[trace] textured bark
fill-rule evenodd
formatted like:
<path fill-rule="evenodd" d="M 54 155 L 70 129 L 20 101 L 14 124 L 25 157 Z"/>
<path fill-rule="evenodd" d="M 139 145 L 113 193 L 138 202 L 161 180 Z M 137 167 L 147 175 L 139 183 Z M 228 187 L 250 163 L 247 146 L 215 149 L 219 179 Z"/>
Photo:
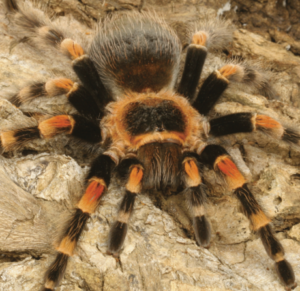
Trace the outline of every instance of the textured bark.
<path fill-rule="evenodd" d="M 182 194 L 154 203 L 145 195 L 138 196 L 123 250 L 118 260 L 106 254 L 107 238 L 110 226 L 116 218 L 118 206 L 122 198 L 123 188 L 114 183 L 97 211 L 89 221 L 79 243 L 75 255 L 71 258 L 64 278 L 58 290 L 173 290 L 284 290 L 276 274 L 273 261 L 268 257 L 259 238 L 250 229 L 248 220 L 242 213 L 235 197 L 224 186 L 221 179 L 211 170 L 205 169 L 204 177 L 209 190 L 208 215 L 212 228 L 212 240 L 209 250 L 196 246 Z M 0 252 L 0 290 L 40 290 L 44 273 L 54 258 L 54 246 L 56 235 L 82 193 L 84 177 L 97 150 L 82 146 L 63 135 L 48 141 L 42 140 L 32 142 L 14 153 L 6 153 L 0 159 Z M 225 146 L 251 184 L 250 188 L 265 211 L 272 220 L 276 232 L 286 251 L 286 256 L 294 269 L 298 283 L 300 282 L 300 148 L 280 142 L 260 133 L 235 135 L 210 141 Z M 247 30 L 239 29 L 234 32 L 234 42 L 228 50 L 229 54 L 246 60 L 259 62 L 261 66 L 271 69 L 270 80 L 278 94 L 277 99 L 270 100 L 244 86 L 231 85 L 209 116 L 213 117 L 243 111 L 264 113 L 296 129 L 300 127 L 300 58 L 283 47 Z M 0 61 L 0 131 L 36 122 L 5 100 L 11 88 L 21 88 L 33 79 L 46 80 L 55 76 L 64 76 L 77 80 L 67 60 L 54 61 L 46 55 L 37 55 L 20 43 L 10 52 L 11 36 L 1 30 Z M 76 0 L 60 1 L 41 1 L 47 6 L 49 15 L 60 17 L 71 14 L 84 24 L 75 28 L 83 33 L 88 33 L 95 22 L 110 14 L 125 10 L 141 8 L 139 1 L 126 0 L 114 1 Z M 228 1 L 202 1 L 200 5 L 192 1 L 166 1 L 148 0 L 142 9 L 154 9 L 166 17 L 179 32 L 184 43 L 188 41 L 184 32 L 187 25 L 205 18 L 214 18 Z M 64 96 L 52 98 L 41 98 L 21 107 L 25 111 L 34 111 L 46 114 L 61 112 L 74 112 Z M 210 54 L 205 64 L 202 79 L 213 70 L 222 66 L 227 56 L 223 53 L 219 55 Z M 5 28 L 8 23 L 2 16 L 0 26 Z M 182 62 L 185 56 L 185 50 L 182 55 Z"/>

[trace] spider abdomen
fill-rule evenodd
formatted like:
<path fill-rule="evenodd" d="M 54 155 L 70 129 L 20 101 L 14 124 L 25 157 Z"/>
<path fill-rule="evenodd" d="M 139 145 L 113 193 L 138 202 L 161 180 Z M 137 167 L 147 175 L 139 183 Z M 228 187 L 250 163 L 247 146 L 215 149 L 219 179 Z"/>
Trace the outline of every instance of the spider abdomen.
<path fill-rule="evenodd" d="M 133 13 L 124 15 L 106 22 L 105 27 L 101 28 L 92 43 L 90 51 L 90 57 L 95 63 L 101 78 L 110 92 L 117 94 L 128 90 L 136 92 L 144 92 L 148 90 L 157 92 L 164 88 L 171 89 L 173 86 L 177 75 L 181 49 L 181 45 L 177 36 L 174 32 L 164 21 L 153 14 L 143 13 Z"/>

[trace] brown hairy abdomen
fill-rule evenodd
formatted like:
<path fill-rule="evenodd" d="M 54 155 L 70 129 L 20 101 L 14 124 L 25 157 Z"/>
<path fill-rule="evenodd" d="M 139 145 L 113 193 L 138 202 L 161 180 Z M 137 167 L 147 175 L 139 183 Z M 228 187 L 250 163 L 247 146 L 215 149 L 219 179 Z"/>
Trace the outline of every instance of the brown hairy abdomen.
<path fill-rule="evenodd" d="M 153 58 L 146 55 L 137 57 L 136 55 L 131 56 L 129 65 L 127 60 L 123 62 L 121 61 L 116 64 L 117 69 L 115 71 L 117 84 L 124 89 L 131 90 L 135 92 L 144 92 L 150 90 L 154 92 L 158 92 L 172 81 L 173 73 L 173 66 L 168 59 L 164 60 L 156 59 L 154 64 Z M 107 68 L 107 70 L 111 70 L 111 68 Z"/>
<path fill-rule="evenodd" d="M 144 12 L 125 14 L 120 18 L 116 18 L 106 22 L 104 27 L 101 28 L 92 43 L 89 55 L 94 62 L 100 75 L 108 90 L 116 94 L 124 91 L 145 92 L 149 90 L 153 92 L 157 92 L 164 88 L 169 89 L 173 88 L 176 79 L 180 57 L 181 47 L 179 40 L 174 31 L 163 21 L 156 16 Z"/>

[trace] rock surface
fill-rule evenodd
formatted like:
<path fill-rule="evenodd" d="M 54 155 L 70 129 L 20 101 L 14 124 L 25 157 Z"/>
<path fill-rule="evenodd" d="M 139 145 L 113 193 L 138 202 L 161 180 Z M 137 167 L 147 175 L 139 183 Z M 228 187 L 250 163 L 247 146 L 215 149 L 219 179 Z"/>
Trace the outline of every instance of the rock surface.
<path fill-rule="evenodd" d="M 109 228 L 115 219 L 123 191 L 115 182 L 110 188 L 110 192 L 103 198 L 101 206 L 89 221 L 80 241 L 75 255 L 71 258 L 59 291 L 78 290 L 135 290 L 207 291 L 218 290 L 284 290 L 276 274 L 272 260 L 267 256 L 259 238 L 250 230 L 248 221 L 242 213 L 235 197 L 226 190 L 220 178 L 211 170 L 205 169 L 204 177 L 209 189 L 209 199 L 207 210 L 213 233 L 210 249 L 205 249 L 197 246 L 190 230 L 189 220 L 184 214 L 183 195 L 162 202 L 162 209 L 155 206 L 147 196 L 141 194 L 137 199 L 128 234 L 119 261 L 106 254 L 107 239 Z M 83 190 L 83 183 L 90 161 L 97 154 L 97 150 L 81 146 L 63 135 L 48 141 L 35 141 L 12 153 L 6 153 L 0 159 L 0 234 L 0 290 L 40 290 L 43 280 L 43 274 L 54 258 L 54 241 L 61 227 L 72 211 Z M 267 214 L 272 218 L 275 230 L 286 251 L 286 256 L 294 269 L 298 284 L 300 283 L 300 148 L 280 142 L 260 133 L 237 135 L 211 140 L 225 146 L 251 184 L 251 189 Z M 231 56 L 258 62 L 272 71 L 270 79 L 277 93 L 276 100 L 270 100 L 248 88 L 232 85 L 211 113 L 210 118 L 230 113 L 247 111 L 264 113 L 281 121 L 288 126 L 300 128 L 300 58 L 285 49 L 282 45 L 273 43 L 259 35 L 241 29 L 235 31 L 233 45 L 228 50 Z M 75 77 L 67 61 L 63 59 L 56 61 L 43 55 L 35 55 L 21 43 L 9 52 L 11 36 L 2 29 L 0 48 L 0 131 L 36 122 L 11 105 L 6 99 L 11 88 L 20 87 L 33 80 L 43 80 L 58 76 Z M 54 12 L 59 16 L 71 14 L 77 19 L 90 26 L 108 14 L 128 9 L 139 9 L 139 1 L 69 1 L 50 1 L 49 15 Z M 208 3 L 196 4 L 192 1 L 153 1 L 147 1 L 143 9 L 154 8 L 169 20 L 184 23 L 198 21 L 206 17 L 216 17 L 220 8 L 224 7 L 227 1 L 216 1 L 212 7 Z M 74 112 L 65 97 L 61 96 L 51 99 L 41 98 L 21 107 L 22 111 L 35 111 L 45 114 L 56 112 Z M 207 60 L 202 77 L 222 65 L 227 56 L 211 54 Z M 8 24 L 2 15 L 0 26 L 5 28 Z M 89 28 L 80 26 L 81 33 L 89 32 Z"/>
<path fill-rule="evenodd" d="M 234 0 L 225 2 L 223 8 L 225 16 L 233 20 L 236 25 L 261 35 L 273 42 L 280 44 L 282 47 L 298 56 L 300 55 L 300 2 L 297 0 Z"/>

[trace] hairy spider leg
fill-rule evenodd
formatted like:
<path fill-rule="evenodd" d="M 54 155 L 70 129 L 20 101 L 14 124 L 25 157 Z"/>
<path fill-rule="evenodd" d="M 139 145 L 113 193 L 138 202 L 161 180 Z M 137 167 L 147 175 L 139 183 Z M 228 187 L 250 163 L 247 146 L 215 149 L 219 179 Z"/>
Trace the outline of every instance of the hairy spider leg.
<path fill-rule="evenodd" d="M 177 92 L 189 99 L 195 109 L 197 109 L 201 114 L 206 115 L 217 101 L 228 86 L 229 81 L 227 78 L 236 72 L 235 66 L 231 65 L 226 65 L 218 71 L 213 72 L 206 78 L 197 95 L 196 98 L 194 97 L 207 54 L 207 42 L 209 38 L 209 34 L 204 31 L 197 31 L 192 38 L 192 42 L 189 46 L 187 51 L 184 70 L 182 76 Z"/>
<path fill-rule="evenodd" d="M 177 92 L 188 99 L 192 101 L 194 97 L 200 77 L 203 67 L 207 54 L 207 48 L 205 47 L 206 41 L 207 36 L 205 32 L 201 31 L 195 34 L 194 34 L 192 42 L 188 47 L 186 55 L 185 64 L 182 76 Z"/>
<path fill-rule="evenodd" d="M 30 8 L 25 10 L 21 9 L 16 0 L 5 0 L 4 3 L 9 18 L 14 18 L 14 23 L 21 29 L 25 29 L 20 33 L 29 38 L 28 41 L 30 41 L 32 45 L 40 49 L 42 49 L 48 45 L 60 50 L 61 52 L 65 54 L 71 59 L 75 59 L 83 55 L 84 51 L 82 47 L 75 41 L 65 36 L 63 32 L 57 27 L 52 24 L 50 20 L 46 18 L 42 18 L 38 15 Z"/>
<path fill-rule="evenodd" d="M 73 69 L 77 75 L 84 86 L 90 93 L 93 97 L 99 109 L 104 113 L 104 108 L 109 102 L 114 100 L 112 98 L 104 86 L 103 82 L 102 82 L 94 63 L 89 57 L 88 55 L 83 55 L 76 59 L 72 63 Z"/>
<path fill-rule="evenodd" d="M 19 129 L 3 132 L 0 135 L 0 144 L 4 151 L 8 151 L 19 147 L 30 141 L 38 138 L 42 138 L 46 139 L 55 137 L 56 135 L 64 133 L 72 136 L 84 141 L 91 143 L 98 143 L 102 141 L 101 133 L 100 128 L 98 123 L 93 120 L 91 120 L 79 115 L 59 115 L 48 119 L 41 121 L 38 126 L 21 128 Z"/>
<path fill-rule="evenodd" d="M 261 131 L 283 141 L 294 143 L 299 145 L 300 138 L 300 134 L 293 130 L 285 127 L 280 123 L 274 119 L 268 116 L 244 112 L 245 113 L 237 113 L 228 115 L 214 119 L 210 120 L 210 129 L 209 134 L 215 136 L 222 136 L 230 134 L 245 132 L 253 132 L 257 130 Z"/>
<path fill-rule="evenodd" d="M 205 79 L 196 97 L 192 102 L 192 106 L 202 115 L 207 115 L 209 112 L 220 98 L 231 82 L 241 83 L 254 88 L 259 89 L 261 93 L 262 91 L 266 96 L 270 96 L 275 94 L 273 90 L 266 80 L 266 78 L 259 73 L 259 72 L 244 65 L 240 64 L 230 63 L 213 72 Z"/>
<path fill-rule="evenodd" d="M 45 277 L 45 282 L 43 291 L 53 290 L 59 283 L 63 276 L 67 266 L 68 258 L 73 255 L 75 248 L 85 225 L 91 214 L 94 213 L 99 205 L 101 198 L 106 191 L 110 183 L 111 173 L 115 165 L 115 164 L 109 156 L 101 155 L 92 162 L 91 168 L 87 177 L 87 186 L 85 191 L 77 206 L 73 215 L 67 224 L 65 229 L 57 245 L 56 249 L 58 253 L 55 260 L 49 267 Z"/>
<path fill-rule="evenodd" d="M 118 215 L 117 219 L 111 227 L 109 235 L 108 246 L 108 253 L 118 257 L 119 252 L 122 247 L 127 233 L 129 220 L 132 213 L 136 196 L 141 192 L 142 181 L 144 173 L 143 167 L 139 161 L 135 158 L 127 158 L 122 161 L 118 166 L 117 170 L 119 175 L 123 177 L 123 179 L 125 175 L 125 184 L 126 191 L 119 208 Z"/>
<path fill-rule="evenodd" d="M 275 266 L 279 276 L 287 291 L 288 290 L 294 289 L 297 285 L 295 281 L 295 276 L 292 268 L 289 262 L 284 257 L 284 250 L 281 244 L 273 234 L 270 224 L 271 220 L 267 217 L 251 192 L 248 188 L 245 178 L 239 170 L 225 149 L 218 145 L 207 145 L 200 156 L 200 161 L 205 164 L 215 169 L 215 171 L 220 172 L 225 178 L 230 189 L 233 190 L 242 206 L 244 213 L 250 221 L 253 230 L 258 232 L 267 253 L 275 262 Z"/>
<path fill-rule="evenodd" d="M 17 107 L 19 107 L 23 104 L 30 101 L 40 97 L 52 97 L 61 95 L 65 94 L 68 100 L 77 111 L 81 114 L 87 117 L 90 117 L 94 119 L 101 118 L 103 115 L 98 108 L 97 104 L 94 100 L 92 96 L 89 92 L 84 86 L 66 78 L 59 78 L 55 79 L 52 79 L 46 82 L 37 82 L 27 86 L 23 88 L 8 100 Z"/>
<path fill-rule="evenodd" d="M 193 227 L 195 234 L 196 242 L 201 246 L 205 247 L 209 246 L 210 241 L 211 237 L 211 230 L 210 225 L 205 215 L 206 188 L 202 181 L 199 171 L 195 154 L 186 152 L 184 155 L 183 163 L 184 179 L 186 187 L 185 192 L 186 197 L 191 210 Z"/>
<path fill-rule="evenodd" d="M 45 47 L 49 46 L 59 50 L 73 61 L 72 65 L 75 72 L 78 76 L 84 87 L 88 90 L 90 95 L 94 98 L 94 101 L 97 105 L 99 110 L 103 112 L 106 104 L 113 100 L 105 88 L 93 63 L 87 55 L 81 45 L 72 39 L 68 37 L 57 27 L 53 25 L 49 19 L 43 19 L 32 10 L 29 8 L 23 11 L 15 0 L 5 0 L 4 4 L 8 13 L 8 17 L 15 19 L 14 23 L 23 31 L 24 37 L 28 37 L 28 42 L 33 46 L 42 51 Z M 27 34 L 31 35 L 29 38 Z"/>
<path fill-rule="evenodd" d="M 215 104 L 219 99 L 228 86 L 229 81 L 218 71 L 217 70 L 213 72 L 204 80 L 204 81 L 197 95 L 195 100 L 192 105 L 199 113 L 203 115 L 207 115 L 210 110 Z"/>

